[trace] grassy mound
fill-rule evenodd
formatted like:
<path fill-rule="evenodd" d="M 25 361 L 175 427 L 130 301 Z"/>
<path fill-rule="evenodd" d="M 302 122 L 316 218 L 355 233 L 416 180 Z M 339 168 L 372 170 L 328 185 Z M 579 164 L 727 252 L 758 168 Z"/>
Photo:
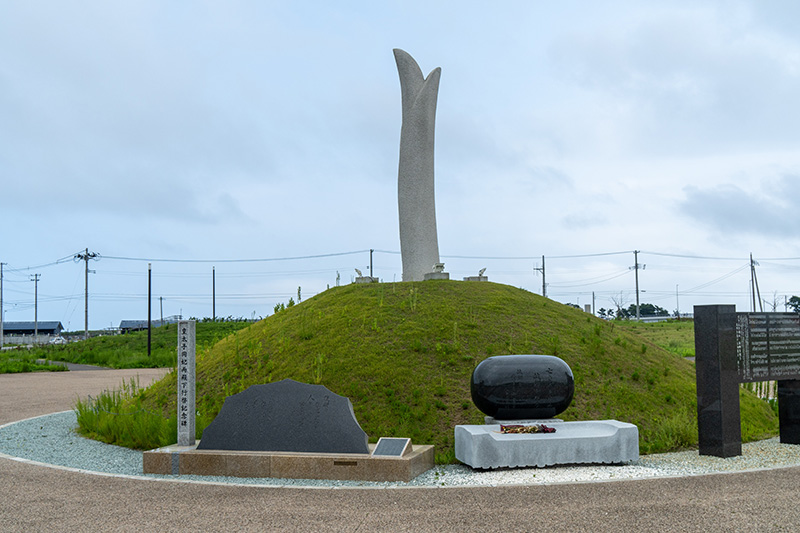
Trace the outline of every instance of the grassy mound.
<path fill-rule="evenodd" d="M 251 385 L 287 379 L 322 384 L 334 392 L 351 399 L 357 419 L 373 443 L 380 436 L 411 437 L 414 443 L 436 445 L 438 463 L 452 461 L 454 425 L 482 423 L 483 414 L 471 402 L 469 386 L 472 369 L 484 358 L 498 354 L 553 354 L 568 362 L 576 378 L 573 404 L 560 416 L 566 420 L 613 419 L 634 423 L 639 427 L 641 453 L 664 451 L 697 445 L 695 376 L 692 363 L 621 327 L 559 303 L 513 287 L 491 283 L 432 281 L 417 283 L 389 283 L 336 287 L 227 337 L 209 349 L 199 350 L 197 367 L 198 435 L 219 411 L 226 396 L 240 392 Z M 744 440 L 762 437 L 777 431 L 777 420 L 769 405 L 743 390 L 741 402 Z M 175 372 L 141 393 L 142 406 L 175 416 Z"/>

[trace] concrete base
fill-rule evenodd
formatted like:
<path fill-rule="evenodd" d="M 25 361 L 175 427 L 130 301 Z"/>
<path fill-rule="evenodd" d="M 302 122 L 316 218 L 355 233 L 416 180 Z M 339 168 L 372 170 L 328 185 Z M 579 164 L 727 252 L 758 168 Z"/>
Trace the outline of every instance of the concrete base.
<path fill-rule="evenodd" d="M 488 276 L 470 276 L 462 278 L 465 281 L 488 281 Z"/>
<path fill-rule="evenodd" d="M 450 280 L 450 275 L 446 272 L 432 272 L 424 274 L 424 281 L 431 280 Z"/>
<path fill-rule="evenodd" d="M 289 452 L 255 452 L 212 450 L 197 450 L 196 446 L 181 446 L 173 445 L 144 452 L 143 457 L 143 472 L 152 474 L 287 478 L 292 479 L 318 479 L 408 482 L 421 474 L 434 467 L 434 447 L 430 445 L 413 445 L 412 450 L 401 457 L 385 456 L 374 456 L 366 454 L 320 454 Z M 376 444 L 369 444 L 371 454 Z"/>
<path fill-rule="evenodd" d="M 360 276 L 355 278 L 355 283 L 359 284 L 370 283 L 375 283 L 379 282 L 379 278 L 377 277 L 364 276 Z"/>
<path fill-rule="evenodd" d="M 597 463 L 623 463 L 637 460 L 639 456 L 637 425 L 612 420 L 602 421 L 564 422 L 546 424 L 556 429 L 556 433 L 512 434 L 500 434 L 500 425 L 460 425 L 455 427 L 455 455 L 458 460 L 474 468 L 487 469 L 509 467 L 541 467 L 558 464 Z"/>

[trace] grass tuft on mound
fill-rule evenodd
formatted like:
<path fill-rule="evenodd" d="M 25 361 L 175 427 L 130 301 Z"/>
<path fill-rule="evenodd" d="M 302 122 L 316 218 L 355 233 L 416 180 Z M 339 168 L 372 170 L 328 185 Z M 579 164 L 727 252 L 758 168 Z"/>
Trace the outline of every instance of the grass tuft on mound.
<path fill-rule="evenodd" d="M 226 397 L 252 385 L 288 379 L 323 385 L 352 401 L 356 417 L 372 443 L 382 436 L 410 437 L 415 444 L 435 444 L 439 463 L 454 461 L 453 432 L 455 424 L 482 424 L 483 414 L 472 404 L 469 386 L 472 369 L 487 356 L 511 354 L 540 354 L 560 356 L 571 367 L 576 381 L 574 402 L 560 417 L 566 420 L 614 419 L 638 425 L 642 454 L 692 447 L 697 445 L 696 402 L 694 364 L 675 353 L 671 353 L 611 321 L 605 321 L 573 308 L 514 287 L 486 282 L 429 281 L 409 283 L 356 284 L 333 288 L 233 334 L 209 348 L 197 350 L 198 438 L 220 409 Z M 741 393 L 743 441 L 775 434 L 778 422 L 770 406 L 745 390 Z M 136 396 L 139 407 L 175 416 L 176 377 L 174 372 Z"/>

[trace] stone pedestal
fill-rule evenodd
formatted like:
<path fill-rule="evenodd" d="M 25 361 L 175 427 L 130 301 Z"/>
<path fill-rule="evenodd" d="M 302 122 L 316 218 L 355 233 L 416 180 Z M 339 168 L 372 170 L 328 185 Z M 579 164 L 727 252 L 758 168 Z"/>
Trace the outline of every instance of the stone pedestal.
<path fill-rule="evenodd" d="M 430 445 L 409 445 L 410 450 L 402 456 L 371 455 L 376 445 L 370 443 L 368 453 L 356 454 L 265 452 L 218 450 L 199 450 L 194 446 L 180 446 L 174 445 L 143 452 L 143 472 L 147 474 L 220 476 L 231 477 L 263 477 L 297 479 L 317 479 L 409 482 L 416 477 L 434 467 L 434 447 Z"/>
<path fill-rule="evenodd" d="M 458 460 L 474 468 L 487 469 L 510 467 L 542 467 L 559 464 L 601 463 L 618 464 L 637 460 L 639 456 L 638 429 L 635 425 L 614 420 L 603 421 L 563 422 L 547 425 L 556 429 L 556 433 L 500 434 L 500 425 L 460 425 L 455 427 L 455 455 Z"/>
<path fill-rule="evenodd" d="M 355 278 L 355 283 L 360 284 L 373 283 L 375 283 L 379 282 L 379 278 L 375 277 L 365 276 L 360 276 Z"/>
<path fill-rule="evenodd" d="M 463 278 L 464 281 L 488 281 L 488 276 L 468 276 Z"/>
<path fill-rule="evenodd" d="M 446 272 L 432 272 L 424 274 L 424 281 L 431 280 L 450 280 L 450 275 Z"/>

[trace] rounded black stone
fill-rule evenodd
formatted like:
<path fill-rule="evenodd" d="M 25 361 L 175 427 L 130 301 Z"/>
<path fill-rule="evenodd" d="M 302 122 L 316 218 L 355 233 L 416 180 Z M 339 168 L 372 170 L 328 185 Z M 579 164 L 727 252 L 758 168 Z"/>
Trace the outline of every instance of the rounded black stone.
<path fill-rule="evenodd" d="M 485 414 L 501 420 L 516 420 L 520 419 L 551 418 L 564 411 L 571 403 L 574 393 L 574 380 L 572 372 L 568 365 L 558 357 L 543 355 L 507 355 L 489 357 L 477 365 L 473 372 L 471 380 L 471 394 L 474 404 Z"/>

